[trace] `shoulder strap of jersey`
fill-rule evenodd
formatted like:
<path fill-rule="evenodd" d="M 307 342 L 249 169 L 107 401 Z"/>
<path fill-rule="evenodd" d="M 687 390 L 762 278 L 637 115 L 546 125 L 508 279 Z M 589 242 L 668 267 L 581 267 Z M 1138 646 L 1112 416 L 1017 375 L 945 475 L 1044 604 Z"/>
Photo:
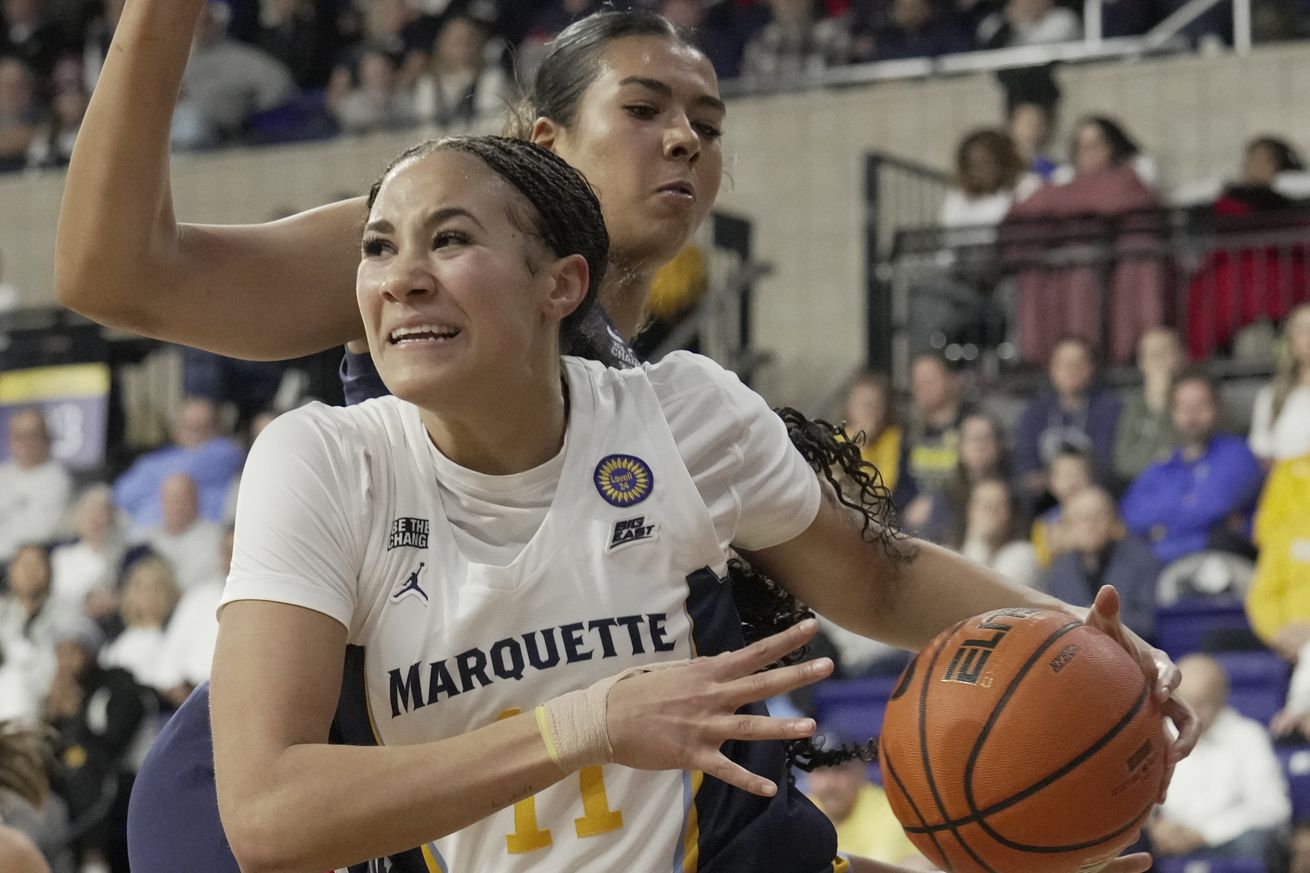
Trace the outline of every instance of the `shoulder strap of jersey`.
<path fill-rule="evenodd" d="M 624 374 L 624 382 L 632 398 L 642 426 L 652 445 L 665 461 L 665 476 L 677 476 L 679 488 L 687 493 L 697 517 L 690 526 L 701 540 L 696 543 L 697 551 L 705 555 L 706 565 L 712 568 L 721 576 L 726 572 L 726 556 L 719 545 L 711 514 L 683 458 L 658 397 L 646 373 L 642 369 Z"/>

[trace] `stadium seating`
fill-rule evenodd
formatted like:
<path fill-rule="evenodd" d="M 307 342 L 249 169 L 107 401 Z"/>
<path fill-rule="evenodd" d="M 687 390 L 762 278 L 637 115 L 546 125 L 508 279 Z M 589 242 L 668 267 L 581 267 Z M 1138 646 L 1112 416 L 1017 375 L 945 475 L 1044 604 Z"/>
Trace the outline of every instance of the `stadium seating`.
<path fill-rule="evenodd" d="M 1270 651 L 1243 651 L 1239 652 L 1217 652 L 1211 653 L 1222 666 L 1229 677 L 1231 687 L 1229 705 L 1242 714 L 1267 726 L 1274 714 L 1281 709 L 1286 699 L 1291 667 L 1281 658 Z"/>
<path fill-rule="evenodd" d="M 1168 606 L 1158 606 L 1156 613 L 1156 644 L 1176 660 L 1187 654 L 1208 649 L 1207 643 L 1216 633 L 1245 631 L 1250 629 L 1241 600 L 1226 598 L 1183 598 Z"/>
<path fill-rule="evenodd" d="M 1157 858 L 1154 867 L 1155 873 L 1266 873 L 1266 864 L 1261 858 L 1227 858 L 1199 853 L 1197 854 L 1166 858 Z"/>
<path fill-rule="evenodd" d="M 1292 805 L 1292 821 L 1298 824 L 1310 821 L 1310 745 L 1277 746 L 1276 751 L 1288 783 Z"/>

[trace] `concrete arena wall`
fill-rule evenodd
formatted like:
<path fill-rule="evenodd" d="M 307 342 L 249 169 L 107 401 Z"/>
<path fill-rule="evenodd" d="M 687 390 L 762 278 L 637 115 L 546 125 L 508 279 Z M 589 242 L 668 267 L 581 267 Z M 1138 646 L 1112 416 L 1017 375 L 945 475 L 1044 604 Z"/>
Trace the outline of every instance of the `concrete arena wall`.
<path fill-rule="evenodd" d="M 773 263 L 776 271 L 758 287 L 756 342 L 776 357 L 759 386 L 772 402 L 803 405 L 827 394 L 863 355 L 862 153 L 880 148 L 947 169 L 959 136 L 972 127 L 997 123 L 1002 97 L 992 76 L 980 74 L 733 100 L 725 143 L 729 173 L 719 205 L 755 220 L 760 257 Z M 1244 140 L 1257 133 L 1276 132 L 1303 148 L 1310 148 L 1310 116 L 1303 101 L 1310 92 L 1310 45 L 1295 43 L 1259 49 L 1248 56 L 1190 56 L 1069 66 L 1061 70 L 1064 127 L 1086 112 L 1103 112 L 1120 117 L 1162 167 L 1166 185 L 1236 173 Z M 183 220 L 205 222 L 257 221 L 365 189 L 388 159 L 420 136 L 411 133 L 311 145 L 180 157 L 175 161 L 174 186 L 178 214 Z M 4 279 L 20 287 L 28 304 L 51 303 L 51 258 L 62 178 L 39 173 L 0 179 L 0 251 L 4 258 Z"/>

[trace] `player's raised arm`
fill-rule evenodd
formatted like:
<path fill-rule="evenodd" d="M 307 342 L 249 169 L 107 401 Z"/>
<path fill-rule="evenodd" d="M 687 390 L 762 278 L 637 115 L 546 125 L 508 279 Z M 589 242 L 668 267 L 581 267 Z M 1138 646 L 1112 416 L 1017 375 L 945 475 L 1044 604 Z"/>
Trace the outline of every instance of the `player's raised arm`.
<path fill-rule="evenodd" d="M 353 283 L 363 199 L 341 202 L 272 223 L 242 226 L 179 225 L 174 216 L 169 178 L 170 127 L 197 20 L 206 0 L 128 0 L 79 135 L 67 177 L 56 243 L 55 290 L 61 303 L 102 323 L 235 356 L 274 359 L 309 353 L 362 336 Z"/>

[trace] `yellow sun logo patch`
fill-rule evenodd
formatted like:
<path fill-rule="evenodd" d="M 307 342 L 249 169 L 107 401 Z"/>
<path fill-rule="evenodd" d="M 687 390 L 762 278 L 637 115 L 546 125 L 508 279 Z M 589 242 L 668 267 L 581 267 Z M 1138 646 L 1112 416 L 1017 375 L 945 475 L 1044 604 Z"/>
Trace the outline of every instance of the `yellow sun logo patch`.
<path fill-rule="evenodd" d="M 631 455 L 615 454 L 603 458 L 596 467 L 594 479 L 598 492 L 611 505 L 622 507 L 635 505 L 648 497 L 653 488 L 654 477 L 649 465 L 641 459 Z"/>

